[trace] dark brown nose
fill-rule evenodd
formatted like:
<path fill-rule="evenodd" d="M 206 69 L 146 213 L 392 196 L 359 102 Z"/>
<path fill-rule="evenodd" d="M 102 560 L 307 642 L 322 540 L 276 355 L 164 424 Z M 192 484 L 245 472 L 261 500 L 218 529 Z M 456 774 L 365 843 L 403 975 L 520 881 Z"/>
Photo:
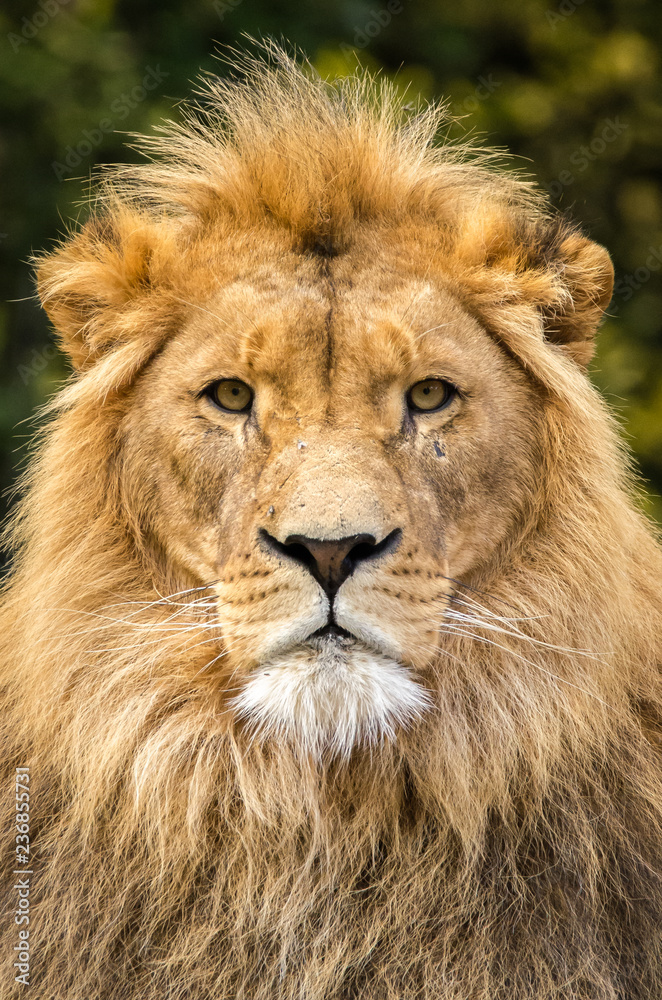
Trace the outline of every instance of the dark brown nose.
<path fill-rule="evenodd" d="M 396 547 L 401 533 L 400 529 L 396 529 L 378 543 L 372 534 L 358 534 L 339 539 L 328 540 L 311 538 L 301 535 L 289 535 L 283 544 L 263 529 L 260 533 L 264 541 L 269 543 L 270 547 L 304 565 L 319 583 L 329 597 L 333 597 L 342 584 L 351 574 L 360 562 L 376 557 L 386 551 Z"/>
<path fill-rule="evenodd" d="M 327 594 L 334 594 L 352 572 L 357 562 L 367 557 L 373 551 L 376 541 L 372 534 L 359 534 L 335 540 L 321 540 L 298 535 L 289 535 L 285 542 L 289 555 L 305 565 Z"/>

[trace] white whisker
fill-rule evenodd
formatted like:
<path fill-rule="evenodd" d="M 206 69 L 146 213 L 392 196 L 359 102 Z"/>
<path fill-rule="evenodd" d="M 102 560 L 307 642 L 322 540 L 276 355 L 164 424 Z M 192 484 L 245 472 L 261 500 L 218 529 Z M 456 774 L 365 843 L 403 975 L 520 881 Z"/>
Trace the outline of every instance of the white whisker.
<path fill-rule="evenodd" d="M 446 627 L 440 627 L 439 632 L 467 637 L 502 650 L 508 654 L 559 682 L 567 685 L 594 699 L 612 712 L 612 707 L 596 694 L 565 678 L 550 671 L 538 663 L 529 659 L 520 653 L 489 638 L 451 624 L 441 623 Z"/>

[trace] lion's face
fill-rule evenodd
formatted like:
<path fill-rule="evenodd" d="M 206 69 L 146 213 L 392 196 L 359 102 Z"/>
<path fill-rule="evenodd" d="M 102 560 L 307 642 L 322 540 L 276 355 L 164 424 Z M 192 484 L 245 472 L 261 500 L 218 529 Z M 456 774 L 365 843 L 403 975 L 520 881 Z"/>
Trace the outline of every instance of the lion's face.
<path fill-rule="evenodd" d="M 233 707 L 256 728 L 293 737 L 313 750 L 331 747 L 346 753 L 356 741 L 388 734 L 427 707 L 426 681 L 440 641 L 439 628 L 453 580 L 487 559 L 510 532 L 535 477 L 534 391 L 519 368 L 441 286 L 404 269 L 401 260 L 367 267 L 363 248 L 339 262 L 281 255 L 279 264 L 243 274 L 205 302 L 192 302 L 187 321 L 137 384 L 134 403 L 124 427 L 127 503 L 147 513 L 148 530 L 168 559 L 211 587 L 225 650 L 222 660 Z M 417 409 L 409 390 L 431 379 L 436 409 Z M 413 396 L 425 405 L 425 387 Z"/>

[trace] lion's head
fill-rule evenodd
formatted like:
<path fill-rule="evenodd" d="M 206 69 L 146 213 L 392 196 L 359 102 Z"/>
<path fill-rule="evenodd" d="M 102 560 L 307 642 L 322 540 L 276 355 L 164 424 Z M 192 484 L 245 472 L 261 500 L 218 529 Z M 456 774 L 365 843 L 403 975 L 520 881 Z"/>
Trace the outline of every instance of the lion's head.
<path fill-rule="evenodd" d="M 144 546 L 159 552 L 174 574 L 195 581 L 198 600 L 219 631 L 218 676 L 231 695 L 227 704 L 251 726 L 300 742 L 307 751 L 335 748 L 347 754 L 358 741 L 390 735 L 428 705 L 426 678 L 439 654 L 440 628 L 454 580 L 484 565 L 521 530 L 540 487 L 541 416 L 536 386 L 467 310 L 443 273 L 430 267 L 430 246 L 408 247 L 399 226 L 363 226 L 340 256 L 300 251 L 289 232 L 270 233 L 268 225 L 257 225 L 244 246 L 223 242 L 221 253 L 208 249 L 207 271 L 219 284 L 210 294 L 183 287 L 168 292 L 184 308 L 184 318 L 136 384 L 122 427 L 121 489 L 127 511 L 143 511 L 140 531 Z"/>
<path fill-rule="evenodd" d="M 50 783 L 57 808 L 43 811 L 43 849 L 54 858 L 44 885 L 44 919 L 54 934 L 61 913 L 91 945 L 83 972 L 68 952 L 54 953 L 46 982 L 56 996 L 108 996 L 116 969 L 131 969 L 136 997 L 163 996 L 177 980 L 197 995 L 341 997 L 610 997 L 613 984 L 632 984 L 638 938 L 649 940 L 657 917 L 622 915 L 628 892 L 647 892 L 657 913 L 662 894 L 651 883 L 661 798 L 654 737 L 659 727 L 659 549 L 630 499 L 625 463 L 611 422 L 585 373 L 598 323 L 610 298 L 613 272 L 607 253 L 550 211 L 528 181 L 494 166 L 487 153 L 430 144 L 439 118 L 433 108 L 400 124 L 395 92 L 353 80 L 333 87 L 302 73 L 278 52 L 275 68 L 249 64 L 246 82 L 211 82 L 209 121 L 190 121 L 156 141 L 160 162 L 119 171 L 106 184 L 93 219 L 39 264 L 39 293 L 76 371 L 60 398 L 14 528 L 19 555 L 6 602 L 8 761 L 28 754 Z M 20 701 L 25 678 L 40 686 L 45 711 Z M 210 967 L 199 971 L 203 940 Z"/>
<path fill-rule="evenodd" d="M 226 688 L 228 709 L 255 731 L 297 741 L 306 751 L 350 753 L 356 742 L 380 740 L 425 711 L 453 582 L 483 569 L 516 543 L 541 499 L 545 396 L 539 380 L 500 330 L 490 328 L 490 310 L 510 305 L 532 346 L 561 372 L 588 358 L 597 322 L 611 295 L 612 269 L 607 253 L 541 211 L 527 187 L 476 166 L 444 165 L 455 154 L 430 152 L 428 168 L 403 160 L 402 136 L 360 135 L 362 109 L 317 108 L 329 118 L 328 150 L 308 146 L 297 131 L 273 141 L 273 121 L 253 121 L 246 93 L 234 112 L 234 142 L 212 134 L 187 151 L 210 171 L 203 208 L 156 222 L 140 203 L 140 185 L 106 214 L 40 267 L 43 301 L 75 362 L 93 380 L 96 368 L 159 329 L 158 348 L 132 377 L 118 428 L 118 488 L 138 546 L 151 564 L 166 563 L 171 578 L 188 583 L 218 634 L 215 675 Z M 148 170 L 145 181 L 169 189 L 172 167 Z M 276 99 L 282 116 L 298 98 L 290 79 Z M 461 178 L 468 188 L 457 204 L 449 196 Z"/>

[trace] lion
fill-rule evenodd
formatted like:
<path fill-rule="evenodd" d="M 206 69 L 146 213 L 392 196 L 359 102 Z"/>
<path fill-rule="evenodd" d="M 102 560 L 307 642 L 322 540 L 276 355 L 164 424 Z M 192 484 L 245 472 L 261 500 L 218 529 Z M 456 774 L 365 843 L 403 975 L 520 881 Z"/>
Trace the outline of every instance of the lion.
<path fill-rule="evenodd" d="M 7 877 L 1 997 L 14 997 L 27 982 L 34 1000 L 371 1000 L 642 1000 L 662 996 L 661 552 L 654 530 L 639 509 L 636 480 L 613 417 L 586 375 L 598 326 L 611 297 L 613 270 L 608 254 L 552 209 L 534 185 L 487 151 L 434 140 L 445 111 L 437 105 L 410 111 L 390 84 L 361 74 L 329 84 L 269 43 L 266 54 L 239 56 L 240 76 L 208 79 L 205 106 L 144 143 L 150 162 L 117 169 L 103 181 L 89 221 L 38 261 L 38 291 L 74 373 L 52 402 L 9 530 L 15 557 L 1 606 L 3 758 Z"/>

